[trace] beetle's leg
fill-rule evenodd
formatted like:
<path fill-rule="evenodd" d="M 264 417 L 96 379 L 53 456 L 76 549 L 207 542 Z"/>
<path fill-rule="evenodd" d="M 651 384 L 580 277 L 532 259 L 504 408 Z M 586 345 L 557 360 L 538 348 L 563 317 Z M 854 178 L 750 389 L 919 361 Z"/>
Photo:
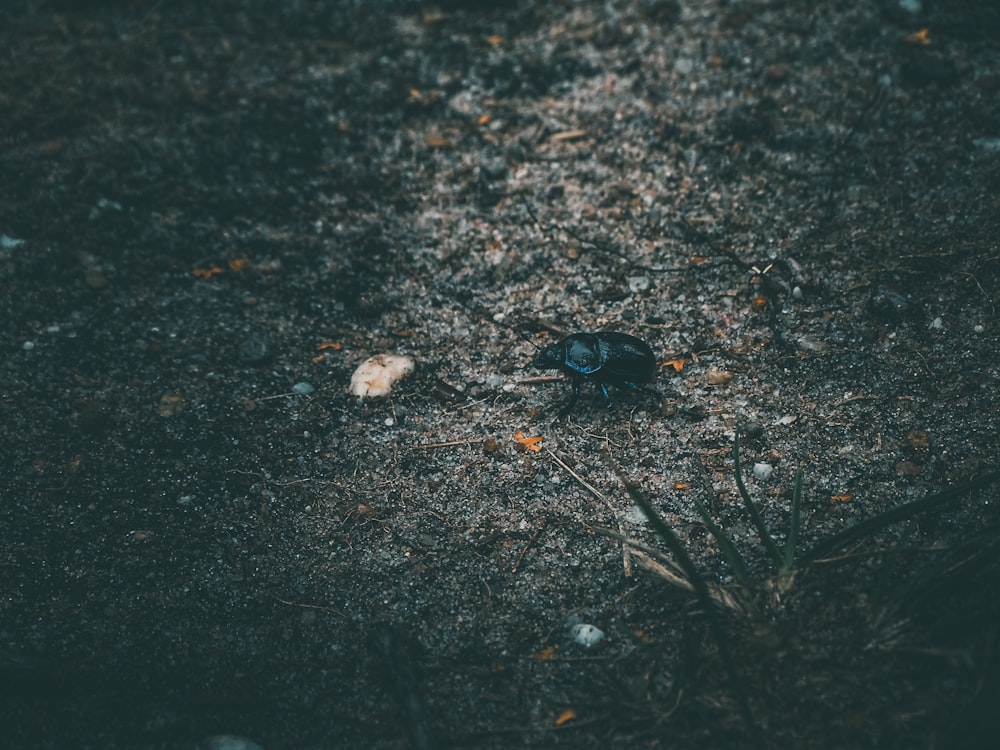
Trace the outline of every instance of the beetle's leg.
<path fill-rule="evenodd" d="M 580 390 L 580 381 L 579 377 L 573 377 L 573 393 L 569 401 L 560 411 L 558 416 L 561 418 L 565 417 L 570 411 L 575 404 L 579 396 Z"/>
<path fill-rule="evenodd" d="M 642 393 L 663 399 L 663 394 L 659 391 L 649 386 L 631 381 L 625 381 L 624 384 L 629 387 Z"/>
<path fill-rule="evenodd" d="M 602 394 L 604 398 L 607 408 L 609 412 L 615 412 L 615 407 L 608 390 L 605 384 L 599 382 L 597 385 L 598 389 Z"/>

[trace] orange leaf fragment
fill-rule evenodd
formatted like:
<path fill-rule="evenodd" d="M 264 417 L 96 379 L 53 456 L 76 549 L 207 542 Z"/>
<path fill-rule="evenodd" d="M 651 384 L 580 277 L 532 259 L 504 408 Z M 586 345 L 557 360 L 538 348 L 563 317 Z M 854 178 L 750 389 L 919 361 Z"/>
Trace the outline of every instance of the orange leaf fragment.
<path fill-rule="evenodd" d="M 686 482 L 676 482 L 672 488 L 679 490 L 683 490 L 690 489 L 691 484 Z"/>
<path fill-rule="evenodd" d="M 533 655 L 533 658 L 540 661 L 552 660 L 556 655 L 557 650 L 555 646 L 550 646 Z"/>
<path fill-rule="evenodd" d="M 652 634 L 648 631 L 644 629 L 640 628 L 633 629 L 633 635 L 639 640 L 647 644 L 652 643 L 653 639 Z"/>
<path fill-rule="evenodd" d="M 442 135 L 438 133 L 430 133 L 425 139 L 425 145 L 430 148 L 440 148 L 448 146 L 449 144 L 448 140 Z"/>
<path fill-rule="evenodd" d="M 691 263 L 700 264 L 706 262 L 707 258 L 704 256 L 696 255 L 691 257 Z"/>
<path fill-rule="evenodd" d="M 853 498 L 853 496 L 849 494 L 840 494 L 836 495 L 832 495 L 831 500 L 838 502 L 850 502 Z"/>
<path fill-rule="evenodd" d="M 929 36 L 929 28 L 923 28 L 905 36 L 904 39 L 907 43 L 923 46 L 928 46 L 932 44 L 932 42 Z"/>
<path fill-rule="evenodd" d="M 253 262 L 247 258 L 243 257 L 241 258 L 234 258 L 229 260 L 228 264 L 231 270 L 235 272 L 239 272 L 251 267 Z"/>
<path fill-rule="evenodd" d="M 662 366 L 666 367 L 669 366 L 673 368 L 675 372 L 681 372 L 685 364 L 685 360 L 682 358 L 677 358 L 664 362 Z"/>
<path fill-rule="evenodd" d="M 504 39 L 502 36 L 494 34 L 487 38 L 488 43 L 493 46 L 498 46 L 503 43 Z"/>
<path fill-rule="evenodd" d="M 514 439 L 522 445 L 528 451 L 538 452 L 542 449 L 540 444 L 544 438 L 540 436 L 527 437 L 520 431 L 515 433 Z"/>
<path fill-rule="evenodd" d="M 342 349 L 343 345 L 338 342 L 326 341 L 319 344 L 317 348 L 320 350 L 331 349 L 338 351 Z"/>
<path fill-rule="evenodd" d="M 484 114 L 478 118 L 477 123 L 480 126 L 484 126 L 489 124 L 491 120 L 490 115 Z"/>
<path fill-rule="evenodd" d="M 197 268 L 192 271 L 194 275 L 201 278 L 208 279 L 217 274 L 222 272 L 222 268 L 216 266 L 209 268 Z"/>
<path fill-rule="evenodd" d="M 557 718 L 555 722 L 555 726 L 560 726 L 572 720 L 577 718 L 578 714 L 575 710 L 570 708 L 563 711 Z"/>

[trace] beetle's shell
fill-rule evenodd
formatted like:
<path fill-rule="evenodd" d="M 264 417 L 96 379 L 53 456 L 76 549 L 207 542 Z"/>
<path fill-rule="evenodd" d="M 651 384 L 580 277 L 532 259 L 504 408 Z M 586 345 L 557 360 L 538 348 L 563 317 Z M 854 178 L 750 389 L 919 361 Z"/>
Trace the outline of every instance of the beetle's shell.
<path fill-rule="evenodd" d="M 632 382 L 645 382 L 650 380 L 656 375 L 657 367 L 655 355 L 647 343 L 636 337 L 624 333 L 608 332 L 597 335 L 602 354 L 603 366 L 600 378 L 607 383 Z"/>
<path fill-rule="evenodd" d="M 628 383 L 644 382 L 652 379 L 656 372 L 656 359 L 650 347 L 644 341 L 628 334 L 613 332 L 576 333 L 542 349 L 533 364 L 544 369 L 559 369 L 573 377 L 585 376 L 603 383 L 618 385 Z"/>

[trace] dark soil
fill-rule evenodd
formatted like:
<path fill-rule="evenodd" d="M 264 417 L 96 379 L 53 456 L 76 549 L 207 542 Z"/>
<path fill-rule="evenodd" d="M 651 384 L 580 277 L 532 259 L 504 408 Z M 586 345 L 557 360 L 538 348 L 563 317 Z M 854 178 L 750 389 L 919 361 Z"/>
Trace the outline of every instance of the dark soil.
<path fill-rule="evenodd" d="M 1000 614 L 1000 430 L 1000 8 L 988 0 L 461 2 L 318 0 L 34 0 L 0 9 L 0 411 L 0 735 L 4 748 L 374 748 L 993 748 L 1000 733 L 997 649 Z M 613 387 L 614 413 L 587 387 L 567 419 L 556 419 L 570 385 L 529 367 L 535 348 L 579 330 L 624 330 L 651 343 L 659 361 L 658 396 Z M 614 535 L 666 550 L 635 503 L 647 495 L 724 604 L 709 607 Z M 743 475 L 780 547 L 788 536 L 795 470 L 805 470 L 797 575 L 780 577 L 736 490 L 732 444 L 743 428 Z M 355 366 L 380 351 L 412 355 L 418 369 L 387 398 L 359 402 L 346 391 Z M 956 486 L 959 492 L 813 561 L 807 551 L 864 519 Z M 701 502 L 747 562 L 749 580 L 741 584 L 695 504 Z M 606 637 L 588 648 L 572 637 L 573 625 L 596 625 Z"/>

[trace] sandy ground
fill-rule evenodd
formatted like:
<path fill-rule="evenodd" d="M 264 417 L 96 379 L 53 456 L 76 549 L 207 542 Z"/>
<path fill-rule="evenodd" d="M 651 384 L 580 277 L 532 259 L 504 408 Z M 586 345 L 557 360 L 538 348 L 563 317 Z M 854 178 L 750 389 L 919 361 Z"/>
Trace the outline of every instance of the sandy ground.
<path fill-rule="evenodd" d="M 997 736 L 998 458 L 1000 454 L 1000 10 L 991 2 L 806 1 L 458 2 L 39 0 L 0 10 L 0 399 L 0 722 L 6 748 L 511 748 L 990 747 Z M 658 396 L 612 386 L 613 414 L 587 381 L 572 412 L 557 418 L 572 389 L 559 373 L 529 367 L 537 349 L 576 331 L 635 334 L 655 351 Z M 355 367 L 380 352 L 412 356 L 417 368 L 385 397 L 361 401 L 347 392 Z M 795 563 L 783 572 L 737 492 L 733 447 L 740 428 L 745 485 L 781 553 L 789 542 L 796 470 L 804 477 Z M 644 497 L 676 536 L 716 603 L 685 590 L 677 556 L 639 508 Z M 834 534 L 952 487 L 957 490 L 841 545 Z M 747 569 L 742 577 L 712 527 L 733 545 Z"/>

